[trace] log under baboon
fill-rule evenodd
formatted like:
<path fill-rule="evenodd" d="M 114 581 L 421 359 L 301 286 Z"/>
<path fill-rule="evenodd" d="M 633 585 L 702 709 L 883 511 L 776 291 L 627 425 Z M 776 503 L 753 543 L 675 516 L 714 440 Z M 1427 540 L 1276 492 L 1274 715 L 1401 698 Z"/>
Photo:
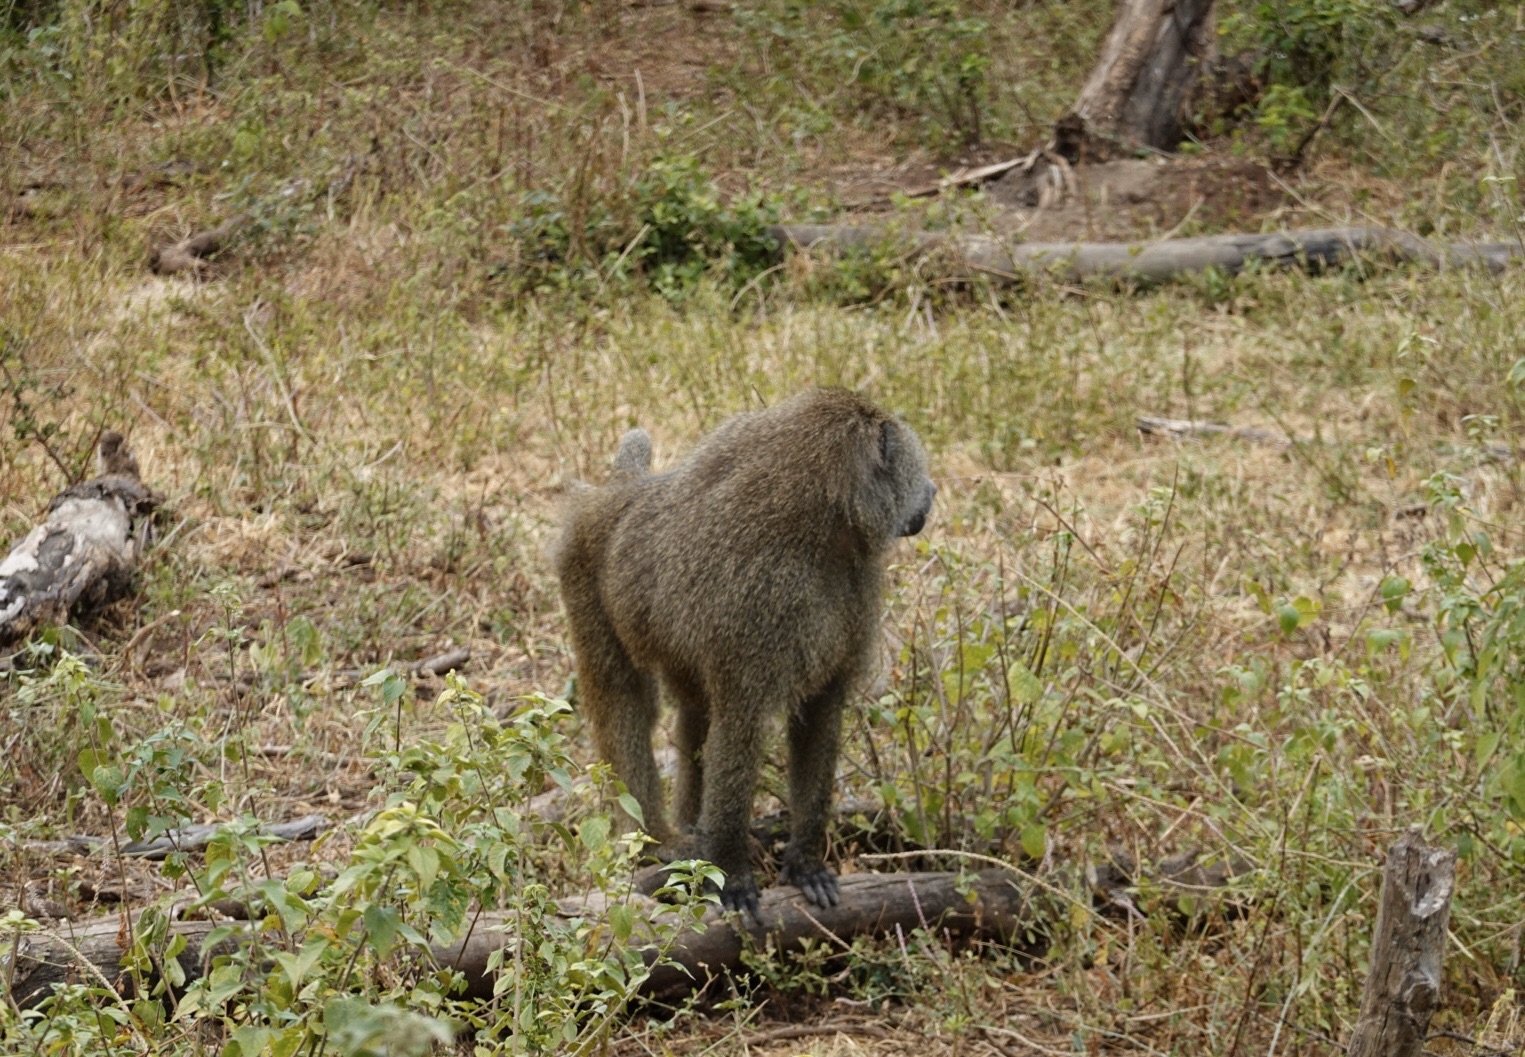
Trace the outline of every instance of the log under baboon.
<path fill-rule="evenodd" d="M 871 664 L 880 626 L 884 555 L 896 538 L 921 532 L 935 494 L 921 443 L 910 427 L 848 390 L 812 389 L 767 409 L 728 420 L 670 472 L 650 473 L 651 440 L 636 429 L 623 438 L 607 485 L 572 491 L 555 559 L 576 658 L 580 703 L 591 722 L 597 747 L 638 802 L 661 859 L 701 857 L 724 869 L 723 905 L 756 913 L 758 895 L 747 852 L 749 819 L 769 721 L 780 714 L 787 726 L 791 831 L 781 874 L 819 907 L 837 903 L 837 880 L 824 864 L 825 827 L 836 763 L 843 706 Z M 660 689 L 676 708 L 675 828 L 667 823 L 652 746 Z"/>

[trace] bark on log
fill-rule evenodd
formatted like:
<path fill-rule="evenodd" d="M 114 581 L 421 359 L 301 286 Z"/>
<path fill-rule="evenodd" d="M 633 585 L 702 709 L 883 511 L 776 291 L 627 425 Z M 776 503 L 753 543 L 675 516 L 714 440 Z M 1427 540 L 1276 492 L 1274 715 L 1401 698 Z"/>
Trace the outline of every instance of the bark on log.
<path fill-rule="evenodd" d="M 1027 895 L 1008 871 L 994 870 L 965 876 L 966 886 L 955 873 L 859 874 L 840 878 L 840 906 L 824 910 L 809 906 L 793 887 L 770 888 L 762 893 L 761 925 L 708 912 L 705 931 L 684 933 L 668 955 L 670 963 L 656 965 L 642 992 L 650 997 L 667 997 L 694 990 L 726 970 L 741 966 L 741 953 L 749 943 L 792 951 L 812 939 L 829 945 L 868 933 L 906 933 L 923 926 L 1008 941 L 1034 922 Z M 11 996 L 23 1009 L 35 1005 L 51 993 L 54 984 L 86 977 L 81 957 L 108 979 L 116 982 L 127 933 L 119 916 L 78 924 L 56 938 L 43 935 L 0 937 L 0 981 L 10 981 Z M 463 973 L 470 997 L 491 997 L 493 980 L 487 969 L 489 955 L 512 940 L 515 916 L 511 914 L 483 914 L 467 937 L 433 952 L 438 963 Z M 186 937 L 186 950 L 177 958 L 188 982 L 197 979 L 207 966 L 200 949 L 216 921 L 182 921 L 172 924 L 172 933 Z M 567 916 L 598 917 L 604 909 L 596 904 L 566 903 Z M 662 905 L 639 899 L 645 914 L 665 913 Z M 235 949 L 235 938 L 210 954 L 226 954 Z"/>
<path fill-rule="evenodd" d="M 1141 146 L 1173 152 L 1180 142 L 1182 112 L 1199 75 L 1199 62 L 1209 46 L 1213 0 L 1125 0 L 1097 62 L 1076 101 L 1071 114 L 1056 127 L 1056 149 L 1072 163 L 1103 159 L 1124 149 Z"/>
<path fill-rule="evenodd" d="M 1431 243 L 1416 236 L 1382 227 L 1347 227 L 1264 234 L 1240 234 L 1160 240 L 1148 243 L 1019 243 L 979 235 L 957 236 L 926 232 L 893 232 L 879 226 L 779 225 L 769 231 L 780 246 L 865 251 L 888 248 L 913 257 L 941 254 L 949 258 L 949 270 L 956 275 L 985 275 L 1008 281 L 1047 275 L 1067 282 L 1102 276 L 1140 283 L 1153 283 L 1213 267 L 1235 274 L 1253 261 L 1278 267 L 1297 266 L 1317 271 L 1363 255 L 1435 268 L 1480 266 L 1496 272 L 1525 254 L 1525 246 L 1512 243 Z"/>
<path fill-rule="evenodd" d="M 50 502 L 46 520 L 13 547 L 0 566 L 0 645 L 16 641 L 41 623 L 65 621 L 69 615 L 99 608 L 125 595 L 143 541 L 139 530 L 158 500 L 137 476 L 135 459 L 122 447 L 120 435 L 108 432 L 101 439 L 102 475 L 63 490 Z"/>
<path fill-rule="evenodd" d="M 1456 865 L 1456 850 L 1427 846 L 1416 828 L 1402 836 L 1389 850 L 1372 945 L 1370 969 L 1363 993 L 1361 1012 L 1348 1045 L 1347 1057 L 1420 1057 L 1424 1052 L 1429 1022 L 1438 1003 L 1442 978 L 1441 972 Z"/>

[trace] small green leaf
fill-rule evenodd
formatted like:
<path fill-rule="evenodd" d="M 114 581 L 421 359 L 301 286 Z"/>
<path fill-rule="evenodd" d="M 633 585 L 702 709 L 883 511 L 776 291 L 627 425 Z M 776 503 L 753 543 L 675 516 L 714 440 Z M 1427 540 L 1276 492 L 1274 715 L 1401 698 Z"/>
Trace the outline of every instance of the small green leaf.
<path fill-rule="evenodd" d="M 1406 633 L 1399 629 L 1373 629 L 1367 633 L 1367 646 L 1369 655 L 1381 652 L 1402 641 L 1406 638 Z"/>
<path fill-rule="evenodd" d="M 273 956 L 281 967 L 293 990 L 299 989 L 306 976 L 329 946 L 328 940 L 322 937 L 315 937 L 308 940 L 297 954 L 276 952 Z"/>
<path fill-rule="evenodd" d="M 1279 626 L 1284 635 L 1290 635 L 1298 629 L 1302 619 L 1302 614 L 1294 605 L 1283 603 L 1276 607 L 1276 614 Z"/>
<path fill-rule="evenodd" d="M 635 922 L 635 913 L 628 904 L 615 904 L 608 909 L 607 917 L 616 938 L 622 943 L 627 942 L 632 935 Z"/>
<path fill-rule="evenodd" d="M 407 862 L 417 876 L 420 890 L 427 890 L 432 886 L 440 867 L 440 856 L 436 850 L 424 845 L 412 844 L 407 847 L 406 856 Z"/>
<path fill-rule="evenodd" d="M 1020 704 L 1031 704 L 1039 700 L 1043 693 L 1043 683 L 1027 666 L 1020 662 L 1015 662 L 1010 667 L 1007 674 L 1012 696 Z"/>
<path fill-rule="evenodd" d="M 96 766 L 90 777 L 92 784 L 101 797 L 110 805 L 115 806 L 126 783 L 126 779 L 120 768 L 114 765 Z"/>
<path fill-rule="evenodd" d="M 1477 763 L 1480 768 L 1487 763 L 1499 745 L 1502 735 L 1502 731 L 1494 730 L 1485 733 L 1478 738 L 1475 751 Z"/>
<path fill-rule="evenodd" d="M 1401 606 L 1411 587 L 1410 583 L 1406 578 L 1399 576 L 1387 576 L 1381 583 L 1379 589 L 1383 602 L 1389 613 L 1396 613 Z"/>

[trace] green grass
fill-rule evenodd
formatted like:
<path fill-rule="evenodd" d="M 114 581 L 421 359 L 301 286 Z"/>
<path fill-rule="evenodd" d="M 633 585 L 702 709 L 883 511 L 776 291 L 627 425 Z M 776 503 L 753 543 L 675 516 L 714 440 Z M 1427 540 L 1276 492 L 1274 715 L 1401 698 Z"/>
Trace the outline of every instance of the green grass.
<path fill-rule="evenodd" d="M 17 1052 L 221 1053 L 230 1038 L 359 1053 L 397 1012 L 454 1017 L 487 1048 L 579 1051 L 604 1035 L 683 1053 L 748 1032 L 754 1012 L 824 1020 L 862 1002 L 895 1034 L 950 1053 L 981 1045 L 980 1026 L 1010 1027 L 1055 1049 L 1225 1054 L 1330 1052 L 1357 1010 L 1383 849 L 1410 824 L 1462 851 L 1440 1028 L 1518 1040 L 1525 765 L 1515 613 L 1519 560 L 1522 276 L 1353 268 L 1325 275 L 1204 276 L 1153 290 L 951 287 L 903 262 L 794 259 L 765 275 L 748 248 L 768 213 L 796 217 L 853 197 L 834 174 L 957 153 L 966 134 L 931 81 L 907 81 L 923 23 L 858 26 L 848 5 L 750 7 L 733 19 L 668 7 L 569 6 L 554 26 L 519 4 L 229 10 L 223 41 L 205 33 L 211 7 L 149 6 L 104 38 L 98 9 L 66 4 L 60 31 L 5 39 L 0 190 L 9 194 L 0 261 L 6 388 L 0 399 L 0 518 L 10 539 L 24 534 L 103 424 L 123 429 L 170 508 L 135 597 L 60 642 L 90 660 L 9 675 L 0 704 L 0 825 L 17 840 L 196 821 L 423 803 L 437 823 L 260 852 L 233 839 L 207 859 L 158 869 L 0 852 L 6 891 L 37 890 L 82 914 L 167 905 L 192 882 L 270 901 L 261 943 L 288 956 L 327 942 L 301 982 L 256 960 L 233 967 L 241 987 L 171 1021 L 99 987 L 61 997 L 51 1027 L 0 1017 Z M 1045 958 L 951 949 L 933 934 L 759 964 L 757 988 L 728 1010 L 588 1019 L 584 1003 L 624 1004 L 589 932 L 556 933 L 544 973 L 485 1009 L 453 1005 L 408 946 L 377 943 L 393 912 L 420 930 L 458 928 L 464 900 L 547 912 L 547 897 L 620 886 L 631 849 L 592 820 L 568 846 L 498 815 L 590 759 L 575 715 L 514 712 L 567 691 L 571 663 L 545 554 L 564 480 L 599 477 L 623 429 L 645 425 L 667 463 L 726 416 L 816 383 L 858 386 L 925 436 L 941 491 L 929 532 L 895 552 L 881 675 L 857 702 L 838 792 L 883 800 L 894 819 L 889 846 L 997 855 L 1083 896 L 1083 869 L 1122 849 L 1143 862 L 1192 848 L 1246 868 L 1228 896 L 1187 904 L 1147 882 L 1133 898 L 1146 916 L 1056 911 Z M 1388 25 L 1409 100 L 1380 92 L 1340 111 L 1287 219 L 1354 215 L 1511 237 L 1519 98 L 1505 50 L 1511 20 L 1455 2 L 1433 12 L 1459 43 L 1416 78 L 1429 46 Z M 986 22 L 981 131 L 1027 145 L 1073 93 L 1105 30 L 1104 5 L 966 5 L 940 11 Z M 474 699 L 438 685 L 349 687 L 336 673 L 401 668 L 454 642 L 473 647 L 466 683 L 509 724 L 479 743 Z M 148 249 L 245 209 L 256 222 L 203 282 L 149 276 Z M 1137 415 L 1221 420 L 1287 432 L 1294 446 L 1140 437 Z M 1252 124 L 1211 144 L 1218 154 L 1275 152 L 1274 136 Z M 1343 87 L 1360 95 L 1364 38 L 1341 54 Z M 1484 65 L 1461 87 L 1444 72 L 1471 41 Z M 866 81 L 847 76 L 865 39 L 886 59 Z M 336 892 L 324 873 L 398 862 Z M 523 868 L 511 885 L 492 871 L 497 843 Z M 253 893 L 269 864 L 292 897 Z M 361 1018 L 339 1000 L 353 991 L 375 1006 Z M 189 45 L 158 46 L 171 23 Z"/>

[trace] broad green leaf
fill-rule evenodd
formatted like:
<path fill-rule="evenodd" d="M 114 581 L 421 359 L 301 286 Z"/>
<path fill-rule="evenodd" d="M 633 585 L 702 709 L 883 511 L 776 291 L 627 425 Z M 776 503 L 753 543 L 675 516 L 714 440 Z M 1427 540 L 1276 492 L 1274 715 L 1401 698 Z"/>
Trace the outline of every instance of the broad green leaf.
<path fill-rule="evenodd" d="M 618 801 L 622 809 L 641 826 L 645 826 L 644 814 L 639 803 L 633 795 L 627 792 L 621 792 Z"/>
<path fill-rule="evenodd" d="M 1043 684 L 1027 666 L 1020 662 L 1015 662 L 1009 667 L 1007 675 L 1013 698 L 1020 704 L 1030 704 L 1039 700 L 1043 693 Z"/>
<path fill-rule="evenodd" d="M 1039 824 L 1034 823 L 1026 826 L 1021 831 L 1020 840 L 1024 853 L 1034 860 L 1042 860 L 1047 850 L 1047 828 Z"/>
<path fill-rule="evenodd" d="M 378 958 L 384 959 L 393 948 L 401 922 L 400 914 L 395 908 L 372 905 L 366 907 L 363 914 L 367 942 L 377 954 Z"/>
<path fill-rule="evenodd" d="M 596 816 L 586 819 L 579 828 L 579 837 L 583 846 L 592 852 L 596 852 L 607 846 L 607 840 L 610 829 L 610 822 L 606 817 Z"/>

